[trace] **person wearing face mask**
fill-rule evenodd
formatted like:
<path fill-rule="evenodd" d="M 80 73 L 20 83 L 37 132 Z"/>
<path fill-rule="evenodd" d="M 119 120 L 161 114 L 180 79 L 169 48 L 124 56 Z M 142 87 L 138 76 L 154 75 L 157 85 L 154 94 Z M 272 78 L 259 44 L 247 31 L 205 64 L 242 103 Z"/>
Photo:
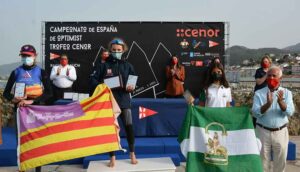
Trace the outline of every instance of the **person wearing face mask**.
<path fill-rule="evenodd" d="M 101 64 L 105 63 L 109 56 L 110 55 L 108 50 L 106 49 L 102 49 L 100 55 L 101 58 L 97 58 L 96 63 L 95 61 L 95 65 L 100 64 Z"/>
<path fill-rule="evenodd" d="M 215 63 L 210 66 L 208 70 L 208 74 L 204 87 L 203 91 L 200 93 L 199 100 L 199 104 L 200 106 L 213 107 L 230 107 L 230 102 L 232 101 L 231 90 L 225 76 L 223 65 L 220 63 Z"/>
<path fill-rule="evenodd" d="M 101 65 L 105 65 L 104 64 L 108 58 L 110 54 L 109 52 L 110 51 L 106 49 L 102 49 L 100 53 L 100 58 L 97 58 L 95 62 L 93 64 L 93 72 L 97 72 L 96 71 L 98 68 L 102 68 Z M 96 85 L 92 83 L 90 83 L 89 86 L 89 95 L 91 96 L 97 85 Z M 92 80 L 95 73 L 92 73 L 89 77 L 89 82 L 93 82 Z"/>
<path fill-rule="evenodd" d="M 256 70 L 255 77 L 256 84 L 254 90 L 255 91 L 256 91 L 267 86 L 267 82 L 266 80 L 267 76 L 266 74 L 272 63 L 272 62 L 271 58 L 267 55 L 265 55 L 261 60 L 261 67 Z"/>
<path fill-rule="evenodd" d="M 25 45 L 21 47 L 20 53 L 22 65 L 12 71 L 10 75 L 4 91 L 3 96 L 10 101 L 14 103 L 15 107 L 14 108 L 15 115 L 16 113 L 17 107 L 32 105 L 43 105 L 47 103 L 49 99 L 52 95 L 52 91 L 49 78 L 44 69 L 42 69 L 36 65 L 36 61 L 37 55 L 35 48 L 31 45 Z M 13 94 L 15 87 L 16 83 L 21 83 L 25 84 L 25 96 L 21 97 L 17 97 Z M 35 172 L 40 172 L 42 167 L 37 167 Z M 17 132 L 17 125 L 16 130 Z M 18 137 L 17 140 L 18 143 Z"/>
<path fill-rule="evenodd" d="M 123 124 L 124 124 L 129 149 L 131 162 L 133 164 L 137 164 L 138 162 L 135 155 L 134 148 L 134 142 L 135 142 L 131 111 L 131 102 L 130 93 L 135 89 L 131 86 L 126 87 L 126 83 L 129 75 L 136 75 L 133 66 L 129 62 L 124 59 L 124 54 L 128 49 L 127 45 L 122 39 L 118 38 L 114 38 L 109 44 L 109 48 L 110 54 L 105 63 L 96 67 L 91 75 L 90 82 L 92 88 L 96 88 L 98 84 L 104 83 L 104 79 L 110 77 L 119 76 L 124 83 L 120 88 L 116 88 L 112 89 L 112 93 L 118 104 L 121 110 L 120 116 Z M 110 167 L 114 167 L 116 158 L 114 152 L 110 152 L 110 161 L 108 165 Z"/>
<path fill-rule="evenodd" d="M 216 64 L 216 63 L 220 63 L 221 65 L 221 60 L 219 56 L 214 57 L 211 61 L 210 59 L 210 62 L 208 64 L 208 66 L 203 69 L 205 70 L 204 73 L 205 73 L 202 77 L 203 81 L 205 82 L 206 81 L 208 76 L 210 75 L 208 69 L 209 71 L 210 66 L 212 66 Z"/>
<path fill-rule="evenodd" d="M 59 99 L 62 99 L 64 95 L 64 92 L 72 92 L 72 86 L 74 82 L 77 78 L 76 71 L 74 66 L 68 64 L 68 58 L 66 54 L 62 54 L 60 60 L 60 64 L 56 66 L 53 67 L 51 71 L 50 78 L 53 84 L 52 86 L 53 88 L 53 102 Z"/>
<path fill-rule="evenodd" d="M 273 66 L 268 69 L 266 81 L 268 86 L 256 91 L 254 96 L 252 110 L 253 115 L 257 118 L 257 127 L 256 127 L 258 136 L 262 143 L 262 148 L 261 155 L 263 166 L 265 172 L 271 172 L 271 151 L 273 154 L 273 172 L 281 172 L 285 171 L 286 163 L 287 151 L 289 138 L 289 134 L 287 126 L 288 124 L 288 117 L 292 116 L 295 110 L 292 94 L 289 90 L 280 86 L 281 81 L 282 77 L 282 69 L 276 66 Z"/>
<path fill-rule="evenodd" d="M 211 62 L 210 64 L 211 66 L 217 63 L 221 63 L 221 61 L 219 57 L 214 57 Z"/>
<path fill-rule="evenodd" d="M 177 56 L 175 55 L 173 55 L 170 61 L 169 65 L 167 65 L 166 70 L 166 77 L 167 79 L 166 90 L 165 94 L 167 98 L 181 98 L 184 92 L 184 88 L 183 85 L 185 78 L 185 71 L 184 66 L 181 65 Z"/>
<path fill-rule="evenodd" d="M 272 62 L 271 58 L 267 55 L 265 55 L 261 60 L 261 67 L 257 69 L 254 77 L 255 77 L 256 84 L 254 88 L 254 92 L 267 86 L 267 72 L 270 67 L 272 63 Z M 254 127 L 256 127 L 256 118 L 254 117 L 252 117 Z"/>

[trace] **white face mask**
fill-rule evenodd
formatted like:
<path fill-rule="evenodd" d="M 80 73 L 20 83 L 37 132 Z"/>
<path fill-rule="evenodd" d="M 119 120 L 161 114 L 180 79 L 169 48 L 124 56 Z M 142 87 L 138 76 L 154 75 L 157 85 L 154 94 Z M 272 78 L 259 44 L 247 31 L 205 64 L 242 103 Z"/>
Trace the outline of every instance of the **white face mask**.
<path fill-rule="evenodd" d="M 122 56 L 123 53 L 121 52 L 113 52 L 111 53 L 113 57 L 119 60 L 121 60 Z"/>
<path fill-rule="evenodd" d="M 33 65 L 34 61 L 34 58 L 32 57 L 23 57 L 21 61 L 22 61 L 22 62 L 25 66 L 29 66 Z"/>

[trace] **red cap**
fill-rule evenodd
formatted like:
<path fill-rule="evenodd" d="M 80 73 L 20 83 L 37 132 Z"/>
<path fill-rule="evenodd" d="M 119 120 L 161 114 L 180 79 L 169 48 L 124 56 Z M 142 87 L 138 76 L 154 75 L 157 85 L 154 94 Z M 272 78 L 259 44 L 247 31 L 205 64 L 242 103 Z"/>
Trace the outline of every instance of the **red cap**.
<path fill-rule="evenodd" d="M 31 45 L 23 45 L 21 48 L 19 56 L 20 55 L 28 55 L 33 56 L 31 55 L 36 55 L 36 51 L 34 47 Z"/>

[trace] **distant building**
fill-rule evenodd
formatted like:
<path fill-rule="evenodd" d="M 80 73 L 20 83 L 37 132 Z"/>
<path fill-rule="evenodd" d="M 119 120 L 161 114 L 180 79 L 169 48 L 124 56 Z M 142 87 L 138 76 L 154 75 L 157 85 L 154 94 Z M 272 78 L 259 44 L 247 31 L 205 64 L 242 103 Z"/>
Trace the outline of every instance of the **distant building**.
<path fill-rule="evenodd" d="M 291 77 L 289 78 L 283 78 L 282 86 L 284 87 L 291 88 L 300 88 L 300 77 Z"/>
<path fill-rule="evenodd" d="M 232 71 L 227 71 L 225 72 L 226 78 L 228 81 L 228 82 L 233 83 L 238 83 L 239 81 L 240 75 L 240 71 L 238 70 L 230 70 Z"/>
<path fill-rule="evenodd" d="M 239 83 L 238 87 L 243 88 L 253 88 L 254 90 L 255 82 L 255 78 L 253 77 L 241 77 L 239 81 Z"/>
<path fill-rule="evenodd" d="M 300 75 L 300 65 L 295 65 L 291 66 L 291 74 L 294 75 Z"/>
<path fill-rule="evenodd" d="M 240 71 L 240 77 L 254 77 L 257 69 L 258 69 L 258 66 L 253 66 L 251 67 L 241 67 L 239 73 Z"/>
<path fill-rule="evenodd" d="M 281 86 L 288 88 L 300 88 L 300 76 L 294 76 L 292 77 L 285 77 L 282 79 Z M 239 81 L 238 87 L 243 88 L 254 88 L 255 84 L 255 78 L 253 77 L 241 77 Z"/>
<path fill-rule="evenodd" d="M 292 73 L 292 67 L 290 66 L 285 66 L 287 67 L 283 67 L 283 73 L 287 75 L 291 75 Z"/>

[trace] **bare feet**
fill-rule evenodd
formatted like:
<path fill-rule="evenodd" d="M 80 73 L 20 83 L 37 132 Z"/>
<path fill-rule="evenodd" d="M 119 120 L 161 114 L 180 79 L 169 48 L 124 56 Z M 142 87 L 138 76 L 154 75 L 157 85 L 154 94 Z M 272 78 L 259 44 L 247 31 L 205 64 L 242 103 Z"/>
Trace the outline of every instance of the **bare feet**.
<path fill-rule="evenodd" d="M 134 152 L 130 152 L 131 165 L 132 164 L 136 164 L 139 162 L 137 160 Z"/>
<path fill-rule="evenodd" d="M 109 161 L 108 167 L 113 168 L 115 166 L 116 156 L 111 156 L 110 159 L 110 163 Z"/>

